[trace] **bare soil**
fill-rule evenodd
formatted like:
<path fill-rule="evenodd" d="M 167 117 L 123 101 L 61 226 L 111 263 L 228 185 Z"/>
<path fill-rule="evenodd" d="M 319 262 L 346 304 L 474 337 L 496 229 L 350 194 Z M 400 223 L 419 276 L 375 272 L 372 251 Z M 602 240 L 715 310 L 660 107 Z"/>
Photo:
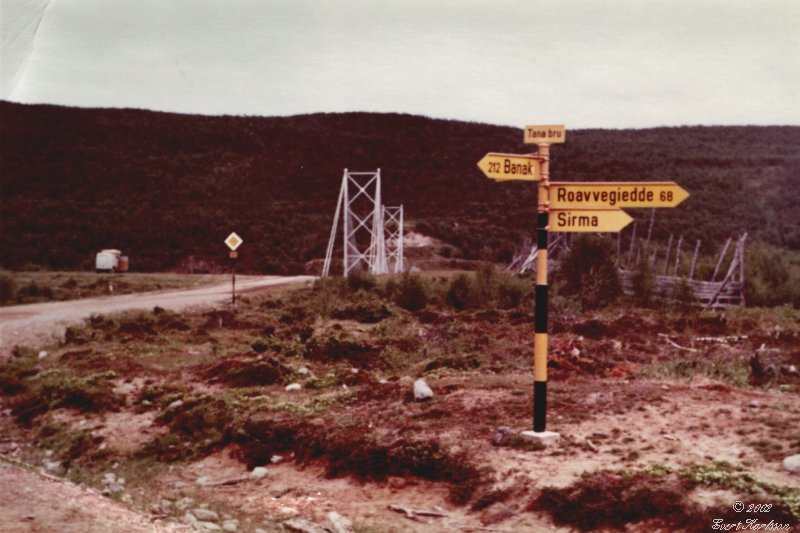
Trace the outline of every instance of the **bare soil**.
<path fill-rule="evenodd" d="M 798 477 L 782 468 L 783 457 L 800 452 L 800 379 L 789 370 L 799 359 L 796 317 L 777 314 L 672 316 L 651 311 L 620 309 L 594 314 L 553 317 L 548 427 L 562 435 L 556 444 L 541 448 L 516 436 L 531 426 L 531 315 L 525 309 L 461 311 L 434 308 L 412 314 L 382 300 L 389 313 L 374 321 L 376 302 L 362 291 L 334 297 L 306 289 L 283 294 L 246 294 L 235 313 L 223 305 L 174 313 L 161 303 L 180 301 L 179 295 L 158 299 L 160 310 L 93 317 L 44 348 L 14 350 L 0 370 L 0 454 L 3 476 L 0 492 L 0 530 L 30 530 L 33 524 L 57 529 L 133 531 L 191 527 L 186 512 L 201 506 L 237 523 L 237 531 L 286 531 L 291 517 L 324 524 L 333 510 L 352 520 L 355 531 L 566 531 L 574 529 L 709 530 L 715 517 L 733 521 L 732 502 L 767 502 L 775 508 L 754 518 L 797 526 Z M 413 399 L 412 382 L 424 376 L 435 397 L 422 403 Z M 82 497 L 79 514 L 68 505 L 74 491 Z M 256 480 L 249 475 L 255 466 L 266 466 L 268 474 Z M 122 486 L 108 487 L 107 474 L 126 479 Z M 84 488 L 37 473 L 46 472 L 81 483 Z M 19 498 L 26 486 L 36 491 L 37 500 Z M 758 349 L 763 371 L 756 371 L 751 359 Z"/>

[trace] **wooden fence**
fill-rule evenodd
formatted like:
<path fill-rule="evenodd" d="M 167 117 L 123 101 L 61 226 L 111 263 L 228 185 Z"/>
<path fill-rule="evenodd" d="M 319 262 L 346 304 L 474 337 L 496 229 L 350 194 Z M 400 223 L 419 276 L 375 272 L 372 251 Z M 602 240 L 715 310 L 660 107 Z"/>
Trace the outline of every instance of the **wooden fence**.
<path fill-rule="evenodd" d="M 688 288 L 693 293 L 695 302 L 705 310 L 718 309 L 745 304 L 745 244 L 748 233 L 744 233 L 736 242 L 725 276 L 718 282 L 717 277 L 721 270 L 732 242 L 731 237 L 726 241 L 710 280 L 706 281 L 693 279 L 700 245 L 700 240 L 695 245 L 690 268 L 687 276 L 678 276 L 680 252 L 684 236 L 680 236 L 675 247 L 675 259 L 671 261 L 673 237 L 669 239 L 664 260 L 662 274 L 654 275 L 655 290 L 658 294 L 669 295 L 678 295 Z M 635 225 L 628 250 L 623 252 L 620 237 L 617 247 L 617 262 L 619 276 L 623 291 L 629 295 L 633 295 L 635 290 L 633 265 L 637 264 L 643 253 L 650 263 L 651 271 L 655 272 L 657 265 L 657 250 L 653 247 L 651 254 L 650 240 L 653 221 L 652 216 L 647 238 L 637 240 Z M 527 239 L 506 270 L 518 273 L 535 271 L 537 251 L 536 246 Z M 559 234 L 550 242 L 548 259 L 557 262 L 570 250 L 569 239 Z"/>

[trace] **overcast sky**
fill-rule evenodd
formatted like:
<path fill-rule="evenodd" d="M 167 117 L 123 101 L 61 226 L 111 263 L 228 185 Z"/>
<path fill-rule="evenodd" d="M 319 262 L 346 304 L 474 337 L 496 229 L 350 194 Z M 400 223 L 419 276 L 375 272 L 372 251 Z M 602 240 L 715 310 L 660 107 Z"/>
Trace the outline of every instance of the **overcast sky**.
<path fill-rule="evenodd" d="M 350 111 L 400 112 L 516 126 L 537 123 L 565 123 L 567 128 L 622 127 L 693 124 L 800 124 L 800 0 L 504 0 L 486 1 L 456 0 L 365 1 L 297 0 L 0 0 L 3 34 L 3 98 L 15 101 L 101 107 L 130 107 L 207 114 L 286 115 L 315 112 Z"/>

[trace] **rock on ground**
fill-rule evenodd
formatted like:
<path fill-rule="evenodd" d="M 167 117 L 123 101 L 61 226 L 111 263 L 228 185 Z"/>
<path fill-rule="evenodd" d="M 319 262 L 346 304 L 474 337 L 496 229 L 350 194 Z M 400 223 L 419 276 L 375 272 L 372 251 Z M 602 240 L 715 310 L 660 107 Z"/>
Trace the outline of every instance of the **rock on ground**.
<path fill-rule="evenodd" d="M 796 454 L 785 458 L 783 461 L 783 465 L 784 469 L 790 472 L 795 473 L 800 473 L 800 454 Z"/>
<path fill-rule="evenodd" d="M 192 509 L 192 513 L 198 520 L 205 521 L 215 521 L 219 520 L 219 515 L 214 511 L 207 509 L 200 508 Z"/>
<path fill-rule="evenodd" d="M 328 533 L 327 529 L 318 524 L 302 518 L 294 518 L 283 523 L 283 526 L 290 531 L 293 531 L 299 533 Z"/>
<path fill-rule="evenodd" d="M 250 472 L 249 477 L 252 479 L 260 479 L 264 477 L 268 474 L 268 472 L 267 468 L 261 466 L 257 466 L 259 467 L 256 467 Z"/>
<path fill-rule="evenodd" d="M 429 400 L 433 398 L 434 394 L 432 390 L 428 385 L 424 379 L 420 378 L 414 382 L 413 389 L 415 401 L 422 401 Z"/>
<path fill-rule="evenodd" d="M 345 517 L 334 511 L 327 514 L 327 525 L 329 530 L 333 533 L 353 533 L 353 525 L 352 521 Z"/>

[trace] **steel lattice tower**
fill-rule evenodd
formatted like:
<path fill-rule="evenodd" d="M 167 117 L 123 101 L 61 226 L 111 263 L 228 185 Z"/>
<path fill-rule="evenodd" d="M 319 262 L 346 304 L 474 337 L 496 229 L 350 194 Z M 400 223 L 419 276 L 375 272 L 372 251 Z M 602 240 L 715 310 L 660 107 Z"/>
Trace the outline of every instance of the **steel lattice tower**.
<path fill-rule="evenodd" d="M 403 205 L 395 207 L 391 207 L 383 206 L 383 213 L 384 245 L 385 246 L 387 273 L 398 273 L 404 271 L 403 229 Z"/>
<path fill-rule="evenodd" d="M 330 270 L 340 215 L 343 223 L 343 275 L 348 276 L 354 270 L 361 270 L 375 274 L 386 273 L 386 265 L 381 198 L 380 168 L 375 172 L 351 172 L 345 169 L 323 268 L 322 277 L 330 275 Z"/>

